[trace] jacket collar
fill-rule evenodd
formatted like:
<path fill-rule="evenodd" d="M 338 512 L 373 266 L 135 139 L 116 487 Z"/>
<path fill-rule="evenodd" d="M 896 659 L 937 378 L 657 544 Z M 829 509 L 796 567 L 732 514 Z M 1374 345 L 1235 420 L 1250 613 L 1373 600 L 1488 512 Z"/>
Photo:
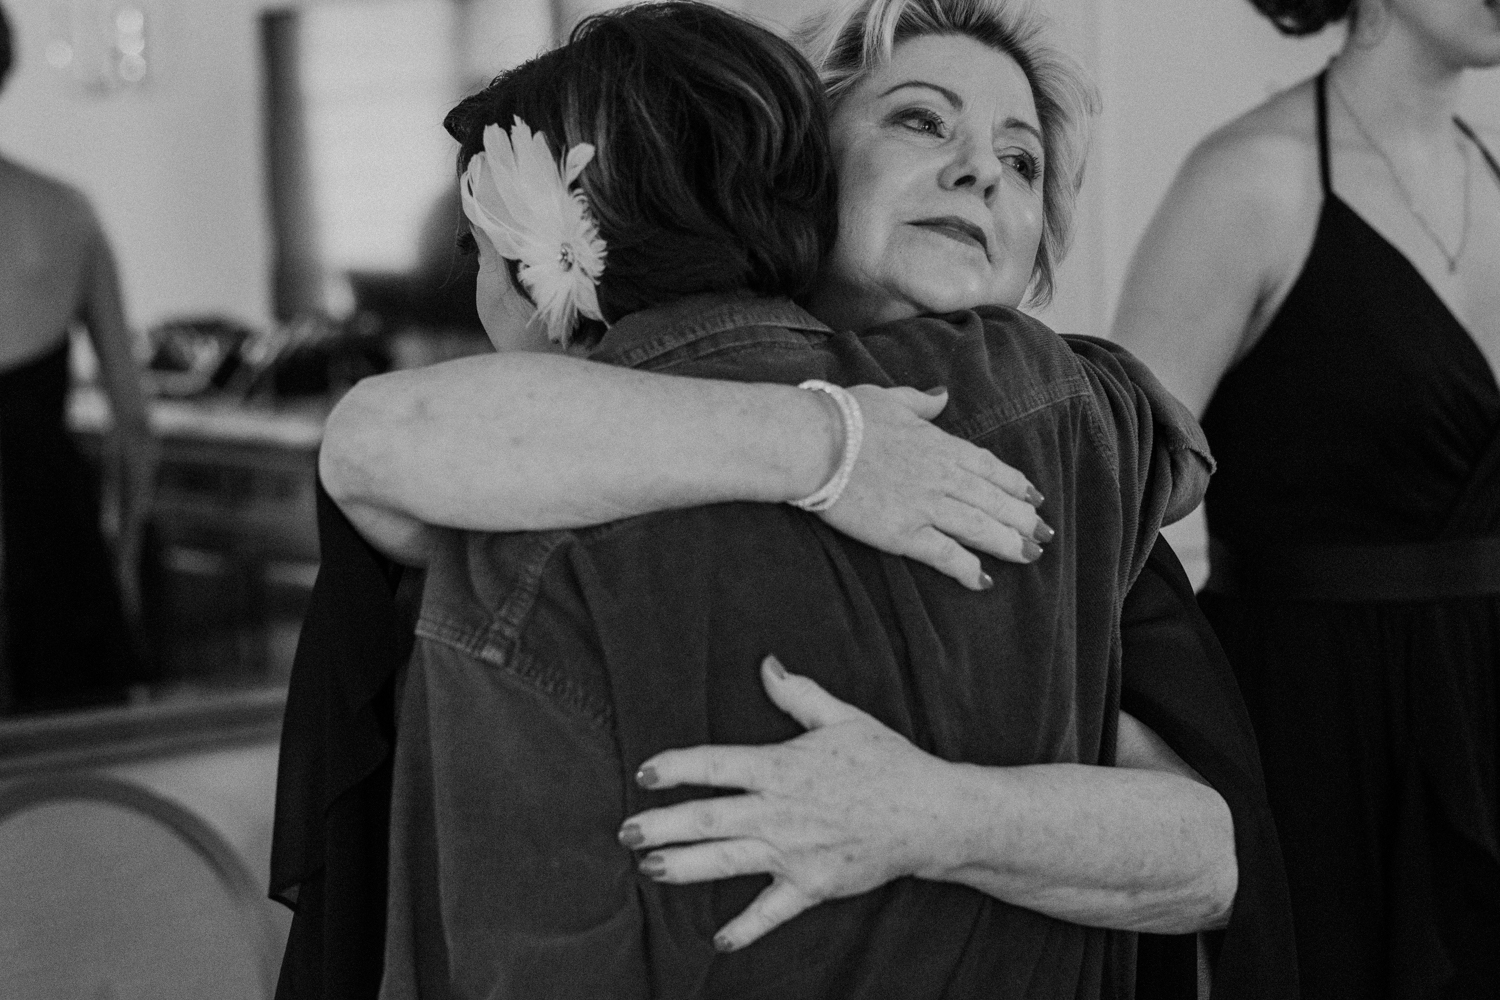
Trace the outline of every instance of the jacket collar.
<path fill-rule="evenodd" d="M 788 299 L 760 297 L 748 292 L 734 293 L 710 293 L 691 296 L 669 304 L 629 314 L 611 326 L 596 348 L 588 355 L 591 360 L 631 367 L 646 365 L 656 357 L 704 338 L 730 330 L 747 327 L 777 327 L 806 332 L 828 334 L 832 330 Z"/>

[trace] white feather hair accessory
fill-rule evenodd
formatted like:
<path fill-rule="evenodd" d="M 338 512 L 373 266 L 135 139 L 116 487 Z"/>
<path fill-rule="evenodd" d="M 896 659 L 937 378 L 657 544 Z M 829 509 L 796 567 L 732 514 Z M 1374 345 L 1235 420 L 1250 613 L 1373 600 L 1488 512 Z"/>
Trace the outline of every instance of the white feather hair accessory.
<path fill-rule="evenodd" d="M 483 131 L 484 150 L 471 157 L 460 185 L 463 209 L 471 224 L 483 230 L 501 257 L 519 262 L 518 276 L 538 308 L 534 320 L 544 322 L 549 340 L 567 346 L 579 315 L 602 320 L 595 289 L 605 266 L 607 248 L 590 213 L 585 195 L 571 186 L 596 153 L 594 145 L 583 143 L 570 148 L 560 166 L 541 131 L 535 133 L 517 116 L 509 133 L 493 123 Z"/>

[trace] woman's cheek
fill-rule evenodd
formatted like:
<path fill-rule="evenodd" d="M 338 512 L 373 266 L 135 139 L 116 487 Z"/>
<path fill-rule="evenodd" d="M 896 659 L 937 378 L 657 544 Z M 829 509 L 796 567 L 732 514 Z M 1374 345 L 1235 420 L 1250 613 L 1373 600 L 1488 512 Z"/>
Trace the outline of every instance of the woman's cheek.
<path fill-rule="evenodd" d="M 1033 259 L 1039 248 L 1045 221 L 1044 205 L 1039 193 L 1021 203 L 1022 207 L 1020 224 L 1028 239 L 1033 250 L 1031 255 Z"/>
<path fill-rule="evenodd" d="M 1015 306 L 1019 304 L 1029 286 L 1039 252 L 1045 216 L 1039 201 L 1018 199 L 1004 217 L 998 220 L 1004 243 L 1005 264 L 996 282 L 998 298 L 992 299 L 992 304 Z"/>
<path fill-rule="evenodd" d="M 889 240 L 877 215 L 862 207 L 841 214 L 839 233 L 832 252 L 831 272 L 834 277 L 846 283 L 857 286 L 879 285 L 884 268 L 882 262 L 889 250 Z"/>

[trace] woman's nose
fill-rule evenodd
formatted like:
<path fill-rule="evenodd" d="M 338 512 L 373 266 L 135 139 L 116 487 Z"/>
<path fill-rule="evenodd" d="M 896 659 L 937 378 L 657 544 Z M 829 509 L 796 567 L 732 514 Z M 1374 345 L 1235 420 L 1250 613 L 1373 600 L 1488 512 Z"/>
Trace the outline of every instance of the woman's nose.
<path fill-rule="evenodd" d="M 979 195 L 987 204 L 992 200 L 999 186 L 1003 164 L 988 144 L 966 143 L 957 150 L 953 158 L 942 170 L 939 180 L 944 189 L 959 190 L 968 189 Z"/>

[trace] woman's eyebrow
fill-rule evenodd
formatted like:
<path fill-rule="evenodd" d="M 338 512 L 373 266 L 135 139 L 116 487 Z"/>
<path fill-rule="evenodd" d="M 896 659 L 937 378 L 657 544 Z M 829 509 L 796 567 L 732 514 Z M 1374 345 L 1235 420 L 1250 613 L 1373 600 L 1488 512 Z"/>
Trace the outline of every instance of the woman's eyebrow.
<path fill-rule="evenodd" d="M 1002 128 L 1007 131 L 1016 130 L 1025 132 L 1034 137 L 1038 144 L 1045 145 L 1042 133 L 1036 126 L 1022 119 L 1011 117 L 1002 122 Z"/>
<path fill-rule="evenodd" d="M 958 93 L 940 85 L 920 80 L 908 80 L 895 85 L 878 95 L 882 97 L 887 96 L 903 88 L 914 87 L 926 88 L 936 92 L 942 96 L 958 110 L 963 110 L 964 102 Z"/>

